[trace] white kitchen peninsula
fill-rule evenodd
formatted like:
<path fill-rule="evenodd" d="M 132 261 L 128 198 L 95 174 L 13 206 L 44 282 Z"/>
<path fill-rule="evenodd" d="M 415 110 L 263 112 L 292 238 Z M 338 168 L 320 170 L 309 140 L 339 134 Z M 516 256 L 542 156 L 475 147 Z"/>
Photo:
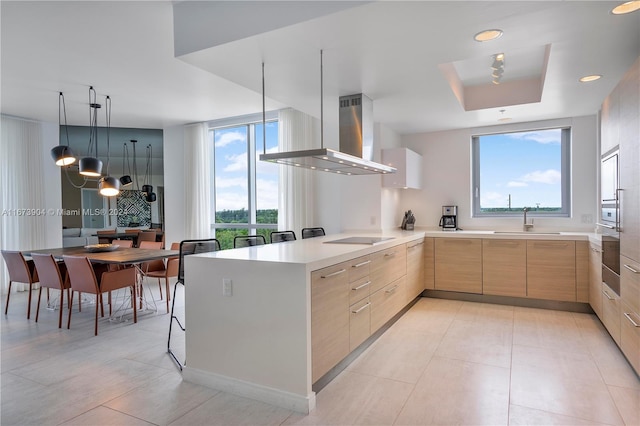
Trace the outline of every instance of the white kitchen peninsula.
<path fill-rule="evenodd" d="M 374 245 L 364 244 L 331 244 L 326 242 L 354 235 L 344 234 L 188 256 L 185 261 L 186 363 L 183 375 L 185 380 L 274 404 L 301 412 L 308 412 L 315 407 L 315 394 L 312 389 L 311 322 L 311 272 L 323 268 L 396 246 L 424 238 L 424 231 L 391 231 L 381 234 L 367 233 L 366 236 L 381 236 L 393 238 Z M 223 283 L 230 279 L 230 293 L 223 294 Z"/>

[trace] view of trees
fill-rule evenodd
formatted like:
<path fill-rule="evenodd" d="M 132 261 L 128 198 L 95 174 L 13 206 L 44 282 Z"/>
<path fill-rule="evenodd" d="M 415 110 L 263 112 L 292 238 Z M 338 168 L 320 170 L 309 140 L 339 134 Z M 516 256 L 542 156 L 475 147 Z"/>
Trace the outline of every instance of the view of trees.
<path fill-rule="evenodd" d="M 249 212 L 245 209 L 239 210 L 225 210 L 216 212 L 216 224 L 249 224 Z M 248 235 L 248 229 L 236 228 L 216 228 L 216 237 L 219 241 L 222 249 L 229 249 L 233 248 L 234 236 Z M 277 224 L 278 218 L 278 209 L 266 209 L 264 210 L 257 210 L 256 223 L 261 224 Z M 270 233 L 276 229 L 262 228 L 258 228 L 255 235 L 263 235 L 267 243 L 270 241 Z"/>

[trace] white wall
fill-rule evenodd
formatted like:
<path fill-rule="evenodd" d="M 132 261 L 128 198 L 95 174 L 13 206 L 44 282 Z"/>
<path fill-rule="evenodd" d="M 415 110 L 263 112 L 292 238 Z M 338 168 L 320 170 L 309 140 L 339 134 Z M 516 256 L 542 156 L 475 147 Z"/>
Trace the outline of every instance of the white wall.
<path fill-rule="evenodd" d="M 42 159 L 44 179 L 43 184 L 47 186 L 44 195 L 44 204 L 47 209 L 52 209 L 57 212 L 62 208 L 62 201 L 61 168 L 54 163 L 50 154 L 50 150 L 59 144 L 59 130 L 58 123 L 42 123 L 42 138 L 43 144 Z M 46 215 L 45 236 L 45 248 L 62 247 L 62 215 Z"/>
<path fill-rule="evenodd" d="M 408 190 L 402 193 L 400 203 L 406 209 L 411 208 L 416 217 L 416 226 L 437 227 L 443 205 L 457 205 L 459 209 L 459 226 L 464 229 L 520 229 L 522 225 L 522 218 L 471 218 L 471 136 L 480 133 L 516 131 L 559 126 L 571 126 L 572 130 L 571 153 L 572 213 L 570 218 L 535 218 L 535 230 L 556 229 L 580 231 L 593 231 L 597 215 L 597 166 L 598 162 L 597 139 L 597 119 L 595 115 L 528 123 L 516 123 L 507 125 L 408 135 L 402 137 L 402 145 L 421 154 L 423 159 L 423 181 L 421 190 Z"/>
<path fill-rule="evenodd" d="M 165 216 L 165 241 L 168 248 L 172 242 L 178 242 L 183 240 L 186 234 L 185 215 L 185 190 L 184 139 L 183 126 L 175 126 L 163 129 L 164 180 L 165 202 L 164 200 Z"/>

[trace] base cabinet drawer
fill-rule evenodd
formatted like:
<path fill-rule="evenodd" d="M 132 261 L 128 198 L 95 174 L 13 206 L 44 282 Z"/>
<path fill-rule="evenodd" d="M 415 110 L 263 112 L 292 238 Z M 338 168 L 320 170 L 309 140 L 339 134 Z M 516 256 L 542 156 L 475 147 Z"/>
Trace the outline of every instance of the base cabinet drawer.
<path fill-rule="evenodd" d="M 636 372 L 636 373 L 640 375 L 640 314 L 625 303 L 621 303 L 620 332 L 620 348 L 629 361 Z"/>
<path fill-rule="evenodd" d="M 435 290 L 441 290 L 481 294 L 483 286 L 482 279 L 482 239 L 452 238 L 435 238 Z"/>
<path fill-rule="evenodd" d="M 402 244 L 371 254 L 370 276 L 372 283 L 371 292 L 373 293 L 390 283 L 406 275 L 407 255 L 406 245 Z"/>
<path fill-rule="evenodd" d="M 600 245 L 591 244 L 589 254 L 589 303 L 592 308 L 599 318 L 602 317 L 602 294 L 601 290 L 602 282 L 602 255 Z"/>
<path fill-rule="evenodd" d="M 350 306 L 350 351 L 354 350 L 370 336 L 371 332 L 370 323 L 371 325 L 371 303 L 369 297 L 368 297 Z"/>
<path fill-rule="evenodd" d="M 518 297 L 526 297 L 526 240 L 509 240 L 497 239 L 495 240 L 483 240 L 482 251 L 483 249 L 483 294 Z"/>
<path fill-rule="evenodd" d="M 620 345 L 621 308 L 619 296 L 604 283 L 602 285 L 602 291 L 603 303 L 602 310 L 603 314 L 601 319 L 607 330 L 617 344 Z"/>
<path fill-rule="evenodd" d="M 371 306 L 371 333 L 374 333 L 404 307 L 406 298 L 405 293 L 406 278 L 402 277 L 379 290 L 370 296 Z"/>
<path fill-rule="evenodd" d="M 407 267 L 406 302 L 408 303 L 421 294 L 425 290 L 424 269 L 424 241 L 421 240 L 416 242 L 415 241 L 407 244 Z"/>
<path fill-rule="evenodd" d="M 575 241 L 531 240 L 527 240 L 527 296 L 531 298 L 562 301 L 576 301 L 576 250 Z"/>
<path fill-rule="evenodd" d="M 630 307 L 634 311 L 640 313 L 640 263 L 634 261 L 624 256 L 621 256 L 620 275 L 621 297 Z"/>

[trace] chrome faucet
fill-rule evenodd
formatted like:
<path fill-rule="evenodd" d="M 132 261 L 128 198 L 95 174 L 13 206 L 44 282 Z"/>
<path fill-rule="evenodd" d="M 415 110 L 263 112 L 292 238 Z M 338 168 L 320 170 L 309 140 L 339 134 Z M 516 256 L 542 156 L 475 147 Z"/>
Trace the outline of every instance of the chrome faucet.
<path fill-rule="evenodd" d="M 526 231 L 527 231 L 534 227 L 533 223 L 533 219 L 531 219 L 531 223 L 528 223 L 527 218 L 528 207 L 524 207 L 523 211 L 524 215 L 524 219 L 523 230 Z"/>

